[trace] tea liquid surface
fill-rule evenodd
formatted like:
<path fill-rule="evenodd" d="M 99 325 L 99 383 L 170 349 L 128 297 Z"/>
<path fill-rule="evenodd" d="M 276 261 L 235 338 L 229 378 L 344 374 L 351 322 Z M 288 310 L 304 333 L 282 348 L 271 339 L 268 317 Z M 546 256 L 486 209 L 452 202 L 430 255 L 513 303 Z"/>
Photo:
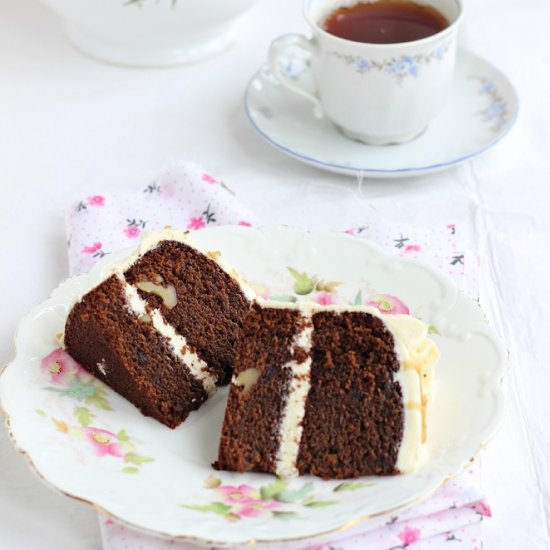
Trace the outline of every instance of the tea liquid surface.
<path fill-rule="evenodd" d="M 409 0 L 379 0 L 369 3 L 361 3 L 348 7 L 341 7 L 331 13 L 321 27 L 331 34 L 351 41 L 381 44 L 388 44 L 412 41 L 428 37 L 437 33 L 449 26 L 449 22 L 444 15 L 431 6 L 425 6 Z"/>

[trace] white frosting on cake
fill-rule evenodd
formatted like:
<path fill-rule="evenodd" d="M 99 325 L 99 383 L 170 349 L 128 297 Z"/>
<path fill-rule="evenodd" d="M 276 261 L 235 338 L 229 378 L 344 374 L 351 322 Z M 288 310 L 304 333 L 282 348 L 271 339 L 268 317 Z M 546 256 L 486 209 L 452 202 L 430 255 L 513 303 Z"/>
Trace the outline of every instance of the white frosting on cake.
<path fill-rule="evenodd" d="M 394 376 L 394 380 L 400 384 L 403 396 L 404 418 L 403 436 L 398 455 L 396 467 L 401 473 L 408 473 L 417 469 L 423 458 L 423 444 L 426 438 L 426 408 L 431 393 L 432 371 L 439 357 L 439 350 L 435 344 L 428 336 L 428 326 L 423 322 L 409 315 L 383 315 L 375 308 L 368 306 L 354 306 L 342 305 L 322 306 L 309 302 L 301 302 L 291 303 L 274 301 L 256 300 L 263 307 L 298 310 L 310 318 L 315 312 L 330 311 L 337 313 L 350 312 L 364 312 L 379 318 L 394 337 L 394 348 L 400 364 L 400 369 Z M 282 423 L 279 456 L 286 454 L 284 472 L 277 467 L 277 475 L 289 477 L 297 474 L 296 463 L 299 445 L 299 440 L 294 455 L 294 464 L 291 463 L 290 453 L 287 439 L 294 441 L 298 433 L 301 438 L 301 428 L 283 436 L 283 430 L 291 429 Z M 290 395 L 287 401 L 292 403 L 293 410 L 292 415 L 303 419 L 307 397 L 307 390 L 304 397 L 303 391 L 295 401 Z"/>
<path fill-rule="evenodd" d="M 399 382 L 402 389 L 405 415 L 404 432 L 396 466 L 401 473 L 408 473 L 414 471 L 422 460 L 422 453 L 427 436 L 426 417 L 426 410 L 431 392 L 433 369 L 439 358 L 439 351 L 436 345 L 428 336 L 428 326 L 420 320 L 408 315 L 387 315 L 381 317 L 394 337 L 396 352 L 401 365 L 398 373 L 393 378 Z"/>
<path fill-rule="evenodd" d="M 307 359 L 300 364 L 293 358 L 281 368 L 291 370 L 291 379 L 279 431 L 279 447 L 276 462 L 276 474 L 282 478 L 287 478 L 297 476 L 298 472 L 296 465 L 303 428 L 302 423 L 305 413 L 305 405 L 310 388 L 310 378 L 311 358 L 310 353 L 312 342 L 313 326 L 309 315 L 304 315 L 304 326 L 294 337 L 291 344 L 291 355 L 294 355 L 294 349 L 299 348 L 308 353 Z"/>
<path fill-rule="evenodd" d="M 173 354 L 190 372 L 192 376 L 201 382 L 208 396 L 212 395 L 216 390 L 216 386 L 217 378 L 208 368 L 207 364 L 196 353 L 191 351 L 186 340 L 182 335 L 178 334 L 172 326 L 166 322 L 158 309 L 151 309 L 147 310 L 147 303 L 140 296 L 136 288 L 125 281 L 120 274 L 119 279 L 123 282 L 126 301 L 129 308 L 137 317 L 148 317 L 154 329 L 166 339 L 171 349 Z"/>

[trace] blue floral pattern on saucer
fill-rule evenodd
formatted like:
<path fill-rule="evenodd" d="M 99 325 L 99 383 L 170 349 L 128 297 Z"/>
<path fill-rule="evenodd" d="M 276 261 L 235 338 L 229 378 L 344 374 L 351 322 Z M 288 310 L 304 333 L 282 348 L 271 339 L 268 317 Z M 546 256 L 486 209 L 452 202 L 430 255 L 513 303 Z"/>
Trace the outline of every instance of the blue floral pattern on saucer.
<path fill-rule="evenodd" d="M 482 117 L 483 121 L 489 125 L 493 133 L 497 133 L 507 124 L 509 117 L 508 105 L 494 83 L 485 77 L 477 77 L 477 79 L 481 85 L 479 92 L 480 95 L 489 97 L 489 104 L 478 114 Z"/>

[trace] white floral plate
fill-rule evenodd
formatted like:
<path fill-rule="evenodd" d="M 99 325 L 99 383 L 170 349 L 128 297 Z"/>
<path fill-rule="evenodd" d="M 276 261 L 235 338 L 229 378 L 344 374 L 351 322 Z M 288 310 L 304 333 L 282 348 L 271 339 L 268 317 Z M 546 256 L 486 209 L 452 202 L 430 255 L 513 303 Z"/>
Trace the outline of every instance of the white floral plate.
<path fill-rule="evenodd" d="M 455 81 L 452 93 L 443 110 L 420 137 L 407 143 L 387 146 L 371 146 L 345 138 L 328 119 L 317 119 L 309 102 L 281 86 L 265 64 L 251 79 L 245 95 L 245 109 L 252 124 L 262 137 L 282 152 L 298 160 L 328 171 L 345 174 L 383 178 L 394 178 L 419 175 L 443 170 L 470 159 L 495 145 L 513 127 L 518 111 L 518 100 L 514 89 L 507 77 L 486 60 L 462 49 L 458 51 Z M 294 59 L 283 70 L 290 76 L 305 83 L 311 80 L 306 61 Z M 358 67 L 350 66 L 350 70 L 362 70 Z"/>
<path fill-rule="evenodd" d="M 216 458 L 227 389 L 222 390 L 175 431 L 139 414 L 131 404 L 85 372 L 57 347 L 56 335 L 63 331 L 66 315 L 76 297 L 97 281 L 106 264 L 105 259 L 89 273 L 63 282 L 47 301 L 33 309 L 22 321 L 16 337 L 17 355 L 0 378 L 0 395 L 15 445 L 24 453 L 42 478 L 66 494 L 88 502 L 119 519 L 150 532 L 216 545 L 309 538 L 352 525 L 363 519 L 408 505 L 426 497 L 462 468 L 494 433 L 504 407 L 500 383 L 505 364 L 505 351 L 476 304 L 459 291 L 451 280 L 425 265 L 388 254 L 362 238 L 333 233 L 308 233 L 288 227 L 247 228 L 226 226 L 195 232 L 196 243 L 208 250 L 219 250 L 263 294 L 285 300 L 312 299 L 322 303 L 347 302 L 353 303 L 374 302 L 389 312 L 407 309 L 430 324 L 443 356 L 437 368 L 434 398 L 429 411 L 429 445 L 427 462 L 413 475 L 331 482 L 307 476 L 283 483 L 268 475 L 216 472 L 209 466 Z"/>

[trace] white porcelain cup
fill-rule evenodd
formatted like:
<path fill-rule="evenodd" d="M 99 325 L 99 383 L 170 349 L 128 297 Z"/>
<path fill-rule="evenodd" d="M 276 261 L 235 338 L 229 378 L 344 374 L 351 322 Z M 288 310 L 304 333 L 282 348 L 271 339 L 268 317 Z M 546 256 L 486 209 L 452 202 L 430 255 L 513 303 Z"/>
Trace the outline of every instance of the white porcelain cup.
<path fill-rule="evenodd" d="M 429 37 L 409 42 L 386 44 L 355 42 L 328 33 L 322 26 L 327 17 L 338 8 L 357 4 L 359 0 L 305 0 L 304 15 L 312 30 L 312 38 L 299 34 L 287 34 L 272 41 L 269 53 L 270 70 L 280 84 L 313 102 L 316 116 L 327 116 L 347 137 L 375 145 L 406 142 L 421 134 L 440 111 L 449 95 L 452 86 L 456 52 L 457 32 L 463 10 L 461 0 L 417 0 L 420 4 L 432 6 L 445 16 L 450 23 L 447 28 Z M 308 89 L 300 78 L 285 69 L 294 58 L 303 58 L 305 51 L 308 55 L 308 64 L 314 85 L 314 89 Z"/>

